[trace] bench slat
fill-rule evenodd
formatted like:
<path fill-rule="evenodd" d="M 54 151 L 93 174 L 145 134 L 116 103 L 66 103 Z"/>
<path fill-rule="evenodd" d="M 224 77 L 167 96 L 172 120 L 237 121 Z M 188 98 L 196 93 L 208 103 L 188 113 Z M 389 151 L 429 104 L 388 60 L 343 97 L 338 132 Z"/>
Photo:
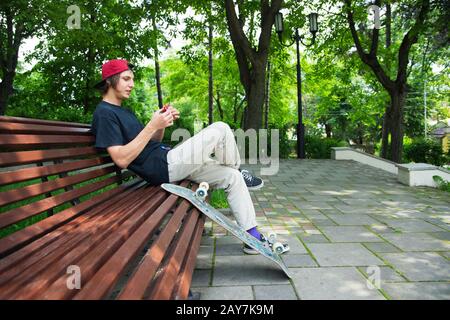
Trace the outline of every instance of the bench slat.
<path fill-rule="evenodd" d="M 29 124 L 40 124 L 56 126 L 67 127 L 71 127 L 90 128 L 89 124 L 78 123 L 72 122 L 67 122 L 59 121 L 47 120 L 28 118 L 18 117 L 4 116 L 0 116 L 0 122 L 20 123 Z"/>
<path fill-rule="evenodd" d="M 53 191 L 70 186 L 96 178 L 107 175 L 116 171 L 116 166 L 112 164 L 109 166 L 74 175 L 69 176 L 46 182 L 31 185 L 21 188 L 7 191 L 0 193 L 0 206 L 6 205 L 23 200 L 37 196 Z"/>
<path fill-rule="evenodd" d="M 19 222 L 23 220 L 37 215 L 45 211 L 77 198 L 95 191 L 117 182 L 121 179 L 117 175 L 104 180 L 87 185 L 74 190 L 68 191 L 52 197 L 43 199 L 27 205 L 4 212 L 0 216 L 0 229 Z M 123 175 L 131 176 L 132 174 L 128 172 Z"/>
<path fill-rule="evenodd" d="M 55 160 L 60 159 L 70 159 L 75 157 L 88 156 L 94 155 L 98 154 L 98 150 L 94 147 L 81 147 L 79 148 L 55 149 L 46 150 L 20 151 L 12 153 L 13 152 L 6 152 L 0 153 L 0 167 L 26 164 L 38 162 L 42 162 Z"/>
<path fill-rule="evenodd" d="M 49 165 L 41 167 L 36 167 L 20 169 L 0 173 L 0 186 L 15 183 L 26 181 L 58 174 L 66 173 L 71 171 L 84 169 L 100 165 L 111 163 L 112 159 L 108 156 L 104 157 L 99 157 L 88 159 L 78 160 L 71 162 L 67 162 L 59 164 Z"/>
<path fill-rule="evenodd" d="M 81 136 L 92 135 L 90 127 L 85 128 L 79 127 L 63 126 L 59 126 L 44 124 L 15 123 L 7 122 L 0 122 L 0 132 L 4 132 L 16 134 L 33 134 L 40 135 L 44 134 L 55 135 L 79 135 Z"/>
<path fill-rule="evenodd" d="M 95 137 L 93 136 L 64 135 L 38 135 L 16 134 L 0 134 L 0 144 L 4 147 L 8 147 L 18 149 L 25 147 L 31 147 L 38 148 L 52 146 L 52 145 L 65 146 L 69 147 L 74 145 L 87 144 L 93 144 L 95 141 Z"/>

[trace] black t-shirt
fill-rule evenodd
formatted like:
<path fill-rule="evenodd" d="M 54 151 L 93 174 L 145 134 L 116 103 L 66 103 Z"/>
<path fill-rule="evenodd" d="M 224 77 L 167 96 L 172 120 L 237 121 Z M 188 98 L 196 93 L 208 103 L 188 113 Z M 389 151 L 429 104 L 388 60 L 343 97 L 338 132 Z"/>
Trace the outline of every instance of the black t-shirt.
<path fill-rule="evenodd" d="M 97 105 L 93 115 L 92 131 L 96 138 L 95 146 L 101 149 L 105 149 L 111 146 L 120 145 L 126 145 L 131 141 L 143 130 L 144 126 L 137 118 L 134 113 L 122 107 L 103 101 Z M 133 162 L 127 168 L 142 177 L 152 185 L 159 185 L 162 183 L 169 182 L 168 171 L 167 154 L 171 147 L 154 140 L 150 140 L 143 150 Z"/>

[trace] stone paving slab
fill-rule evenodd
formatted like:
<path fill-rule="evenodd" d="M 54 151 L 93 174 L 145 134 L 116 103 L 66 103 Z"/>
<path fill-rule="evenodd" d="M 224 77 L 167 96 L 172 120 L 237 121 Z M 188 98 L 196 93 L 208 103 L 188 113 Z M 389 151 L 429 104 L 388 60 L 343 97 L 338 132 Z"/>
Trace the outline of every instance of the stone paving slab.
<path fill-rule="evenodd" d="M 382 240 L 377 236 L 366 228 L 361 226 L 332 226 L 328 227 L 322 227 L 321 229 L 326 236 L 333 242 L 381 242 Z"/>
<path fill-rule="evenodd" d="M 201 245 L 197 256 L 196 264 L 195 268 L 198 269 L 211 269 L 212 267 L 213 257 L 214 247 L 212 246 Z"/>
<path fill-rule="evenodd" d="M 292 269 L 293 275 L 293 282 L 301 300 L 335 300 L 339 299 L 346 300 L 384 300 L 383 295 L 377 289 L 369 289 L 367 285 L 367 280 L 357 269 L 352 267 L 340 268 L 312 268 Z"/>
<path fill-rule="evenodd" d="M 290 285 L 280 285 L 258 286 L 254 286 L 254 294 L 256 300 L 297 300 L 298 298 L 292 286 Z"/>
<path fill-rule="evenodd" d="M 389 226 L 397 231 L 404 232 L 404 233 L 409 232 L 440 232 L 444 231 L 443 229 L 433 225 L 425 221 L 418 219 L 385 219 L 384 222 Z"/>
<path fill-rule="evenodd" d="M 450 300 L 450 283 L 432 282 L 411 282 L 409 283 L 388 283 L 383 285 L 383 289 L 390 298 L 396 300 Z"/>
<path fill-rule="evenodd" d="M 343 226 L 359 226 L 377 224 L 378 222 L 379 221 L 375 220 L 368 215 L 366 214 L 331 214 L 327 216 L 338 225 Z"/>
<path fill-rule="evenodd" d="M 288 267 L 315 267 L 319 266 L 317 264 L 312 257 L 308 254 L 284 254 L 283 256 L 282 254 L 282 259 L 284 262 Z"/>
<path fill-rule="evenodd" d="M 395 270 L 388 266 L 381 266 L 377 268 L 379 268 L 380 284 L 381 289 L 384 285 L 384 283 L 395 282 L 405 282 L 408 280 L 403 277 L 397 272 Z M 374 275 L 373 269 L 368 269 L 368 267 L 358 267 L 358 270 L 362 273 L 368 278 Z"/>
<path fill-rule="evenodd" d="M 372 253 L 360 244 L 352 243 L 335 243 L 321 244 L 315 243 L 307 245 L 313 255 L 318 262 L 320 266 L 363 266 L 382 265 L 385 263 Z"/>
<path fill-rule="evenodd" d="M 430 252 L 410 252 L 406 253 L 385 253 L 379 254 L 396 269 L 400 271 L 408 280 L 413 281 L 450 281 L 450 261 L 449 261 L 436 253 Z"/>
<path fill-rule="evenodd" d="M 395 233 L 393 234 L 383 234 L 383 238 L 393 244 L 397 247 L 404 251 L 450 251 L 450 243 L 447 241 L 438 239 L 426 233 Z"/>
<path fill-rule="evenodd" d="M 219 287 L 199 287 L 193 288 L 192 292 L 200 292 L 200 300 L 254 300 L 253 290 L 251 286 L 223 286 Z"/>
<path fill-rule="evenodd" d="M 391 244 L 386 242 L 382 242 L 380 243 L 363 243 L 363 245 L 371 251 L 375 253 L 381 253 L 385 252 L 386 253 L 394 253 L 402 251 Z"/>
<path fill-rule="evenodd" d="M 216 256 L 214 270 L 213 286 L 220 286 L 245 285 L 261 285 L 265 284 L 269 285 L 276 284 L 287 284 L 290 282 L 282 270 L 277 265 L 277 264 L 262 256 L 258 255 L 246 255 L 244 256 Z"/>

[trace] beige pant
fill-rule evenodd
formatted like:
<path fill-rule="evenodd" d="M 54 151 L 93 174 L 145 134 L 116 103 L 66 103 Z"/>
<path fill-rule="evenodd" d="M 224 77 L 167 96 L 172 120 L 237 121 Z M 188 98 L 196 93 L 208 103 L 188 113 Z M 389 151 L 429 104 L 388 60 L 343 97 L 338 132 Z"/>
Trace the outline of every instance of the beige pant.
<path fill-rule="evenodd" d="M 199 183 L 205 181 L 213 188 L 224 189 L 227 194 L 227 198 L 232 212 L 238 224 L 246 230 L 256 227 L 255 210 L 249 192 L 241 173 L 237 170 L 240 165 L 240 157 L 233 133 L 228 125 L 223 122 L 215 122 L 184 142 L 168 152 L 167 159 L 168 163 L 169 179 L 172 182 L 188 179 Z"/>

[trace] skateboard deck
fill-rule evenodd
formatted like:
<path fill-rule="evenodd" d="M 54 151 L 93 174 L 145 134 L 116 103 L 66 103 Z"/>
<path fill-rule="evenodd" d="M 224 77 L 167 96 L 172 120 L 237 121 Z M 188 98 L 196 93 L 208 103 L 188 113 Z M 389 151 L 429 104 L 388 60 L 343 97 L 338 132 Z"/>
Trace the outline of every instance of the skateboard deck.
<path fill-rule="evenodd" d="M 195 192 L 187 188 L 165 182 L 161 187 L 171 193 L 179 196 L 187 200 L 195 206 L 199 210 L 211 219 L 229 231 L 235 236 L 267 258 L 276 263 L 284 272 L 289 278 L 292 278 L 291 274 L 288 268 L 277 253 L 268 248 L 238 225 L 206 202 L 197 196 Z"/>

